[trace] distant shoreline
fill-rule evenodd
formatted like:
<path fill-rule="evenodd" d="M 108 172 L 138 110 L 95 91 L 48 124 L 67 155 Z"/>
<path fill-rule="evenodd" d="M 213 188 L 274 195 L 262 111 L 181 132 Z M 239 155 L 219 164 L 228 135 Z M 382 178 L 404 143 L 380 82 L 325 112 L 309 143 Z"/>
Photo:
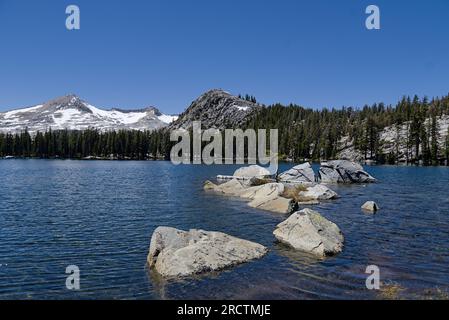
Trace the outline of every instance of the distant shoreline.
<path fill-rule="evenodd" d="M 145 162 L 170 162 L 170 160 L 163 158 L 148 159 L 128 158 L 127 159 L 94 157 L 82 158 L 72 158 L 52 157 L 48 158 L 34 157 L 0 157 L 0 160 L 49 160 L 72 161 L 103 161 L 107 162 L 111 161 L 124 162 L 130 161 Z M 408 164 L 402 163 L 396 164 L 374 163 L 369 161 L 367 162 L 363 162 L 360 164 L 367 166 L 378 166 L 401 167 L 449 167 L 449 165 L 430 165 L 414 164 L 412 163 Z M 313 164 L 319 165 L 328 160 L 317 161 L 313 161 L 295 162 L 291 161 L 279 160 L 279 163 L 286 164 L 300 164 L 306 162 Z M 245 163 L 241 165 L 248 165 L 248 163 Z"/>

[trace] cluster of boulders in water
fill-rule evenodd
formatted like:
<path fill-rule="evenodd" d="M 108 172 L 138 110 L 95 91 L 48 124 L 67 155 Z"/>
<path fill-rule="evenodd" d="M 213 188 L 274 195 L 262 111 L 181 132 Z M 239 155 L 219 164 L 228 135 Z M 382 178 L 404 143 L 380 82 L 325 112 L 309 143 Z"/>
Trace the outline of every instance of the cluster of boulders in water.
<path fill-rule="evenodd" d="M 246 199 L 250 207 L 277 213 L 290 215 L 286 220 L 279 224 L 273 232 L 276 239 L 294 249 L 322 258 L 338 254 L 343 249 L 344 237 L 339 227 L 316 211 L 308 208 L 299 210 L 301 206 L 319 204 L 320 202 L 338 198 L 338 194 L 325 185 L 332 183 L 368 183 L 377 181 L 358 164 L 344 160 L 324 162 L 316 175 L 309 163 L 304 163 L 278 175 L 273 176 L 267 169 L 256 165 L 240 168 L 231 176 L 217 176 L 217 180 L 222 183 L 205 182 L 204 189 L 209 192 Z M 213 232 L 193 229 L 188 232 L 168 227 L 159 227 L 153 233 L 147 260 L 150 266 L 164 277 L 179 277 L 219 270 L 245 262 L 263 257 L 269 250 L 265 247 L 257 243 L 241 239 L 219 232 Z M 374 212 L 380 208 L 371 200 L 362 206 L 363 210 Z"/>

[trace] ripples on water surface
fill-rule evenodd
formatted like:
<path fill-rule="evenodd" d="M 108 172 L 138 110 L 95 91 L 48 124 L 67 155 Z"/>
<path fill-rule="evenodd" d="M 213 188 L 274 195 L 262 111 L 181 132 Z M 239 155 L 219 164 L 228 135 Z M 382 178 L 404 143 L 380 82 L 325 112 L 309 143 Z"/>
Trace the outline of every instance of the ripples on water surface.
<path fill-rule="evenodd" d="M 0 160 L 0 299 L 92 299 L 174 299 L 178 298 L 191 299 L 353 299 L 380 298 L 379 294 L 366 289 L 364 272 L 367 265 L 378 265 L 381 269 L 381 281 L 402 287 L 402 297 L 413 298 L 449 291 L 449 168 L 369 167 L 368 171 L 380 180 L 378 184 L 350 186 L 332 186 L 342 198 L 315 207 L 322 214 L 339 225 L 346 238 L 344 252 L 334 258 L 318 261 L 276 243 L 271 231 L 287 217 L 250 208 L 242 201 L 205 193 L 202 189 L 203 180 L 212 179 L 217 174 L 232 174 L 236 166 L 174 166 L 167 162 L 126 162 L 31 160 Z M 223 232 L 260 243 L 271 249 L 266 257 L 222 272 L 179 281 L 165 282 L 147 268 L 146 260 L 151 234 L 160 224 L 183 229 L 198 228 Z M 65 289 L 65 267 L 76 264 L 81 270 L 81 291 L 73 292 Z M 382 208 L 375 216 L 361 212 L 360 207 L 366 200 L 375 200 Z M 283 165 L 281 169 L 287 169 L 292 165 Z"/>

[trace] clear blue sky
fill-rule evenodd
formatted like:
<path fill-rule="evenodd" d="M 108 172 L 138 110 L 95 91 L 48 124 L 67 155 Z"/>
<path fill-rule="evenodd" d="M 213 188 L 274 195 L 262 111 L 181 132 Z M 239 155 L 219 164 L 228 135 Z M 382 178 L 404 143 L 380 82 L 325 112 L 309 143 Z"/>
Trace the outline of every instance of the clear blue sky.
<path fill-rule="evenodd" d="M 343 105 L 360 106 L 377 102 L 395 103 L 403 94 L 439 96 L 449 93 L 449 0 L 416 1 L 296 0 L 156 0 L 130 0 L 126 1 L 104 0 L 42 0 L 38 1 L 0 0 L 0 110 L 32 105 L 69 93 L 75 93 L 98 107 L 139 107 L 154 105 L 166 113 L 179 113 L 204 91 L 214 88 L 221 88 L 234 93 L 253 94 L 263 103 L 293 102 L 310 107 L 339 107 Z M 68 31 L 65 27 L 65 7 L 76 3 L 81 9 L 81 31 Z M 381 31 L 365 30 L 365 8 L 371 3 L 381 8 Z"/>

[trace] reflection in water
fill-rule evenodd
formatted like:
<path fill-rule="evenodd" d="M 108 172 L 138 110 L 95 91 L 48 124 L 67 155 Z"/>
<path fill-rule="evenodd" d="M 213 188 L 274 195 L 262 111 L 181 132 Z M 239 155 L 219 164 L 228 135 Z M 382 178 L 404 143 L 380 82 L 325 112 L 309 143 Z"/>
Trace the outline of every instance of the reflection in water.
<path fill-rule="evenodd" d="M 275 227 L 287 217 L 250 208 L 245 201 L 215 195 L 202 190 L 203 181 L 213 179 L 218 174 L 232 174 L 236 166 L 174 166 L 167 162 L 132 162 L 12 160 L 0 162 L 0 299 L 41 299 L 46 298 L 69 299 L 113 298 L 134 299 L 360 299 L 384 297 L 365 288 L 366 267 L 373 264 L 380 267 L 382 284 L 399 286 L 405 290 L 397 290 L 400 298 L 444 298 L 449 288 L 449 217 L 447 213 L 449 202 L 447 187 L 449 172 L 448 168 L 384 167 L 369 167 L 368 171 L 380 180 L 378 184 L 330 186 L 342 197 L 334 201 L 325 202 L 313 208 L 338 225 L 346 237 L 344 251 L 337 256 L 320 260 L 295 251 L 277 242 L 272 233 Z M 146 266 L 146 260 L 151 235 L 157 226 L 169 226 L 186 230 L 194 228 L 223 232 L 265 245 L 271 250 L 265 257 L 216 273 L 176 280 L 163 280 Z M 73 292 L 65 289 L 65 268 L 73 263 L 81 269 L 81 291 Z M 362 213 L 360 206 L 368 200 L 376 201 L 382 209 L 375 215 Z M 282 165 L 281 170 L 287 169 L 294 164 Z"/>
<path fill-rule="evenodd" d="M 167 296 L 166 287 L 169 283 L 169 281 L 163 277 L 158 274 L 154 269 L 149 269 L 148 267 L 148 274 L 151 284 L 152 282 L 154 292 L 158 295 L 158 299 L 162 299 L 166 300 L 170 298 Z"/>
<path fill-rule="evenodd" d="M 301 269 L 305 270 L 314 265 L 324 261 L 326 258 L 321 258 L 314 255 L 292 249 L 292 248 L 282 243 L 276 242 L 273 249 L 277 252 L 276 253 L 290 260 L 292 265 Z"/>

